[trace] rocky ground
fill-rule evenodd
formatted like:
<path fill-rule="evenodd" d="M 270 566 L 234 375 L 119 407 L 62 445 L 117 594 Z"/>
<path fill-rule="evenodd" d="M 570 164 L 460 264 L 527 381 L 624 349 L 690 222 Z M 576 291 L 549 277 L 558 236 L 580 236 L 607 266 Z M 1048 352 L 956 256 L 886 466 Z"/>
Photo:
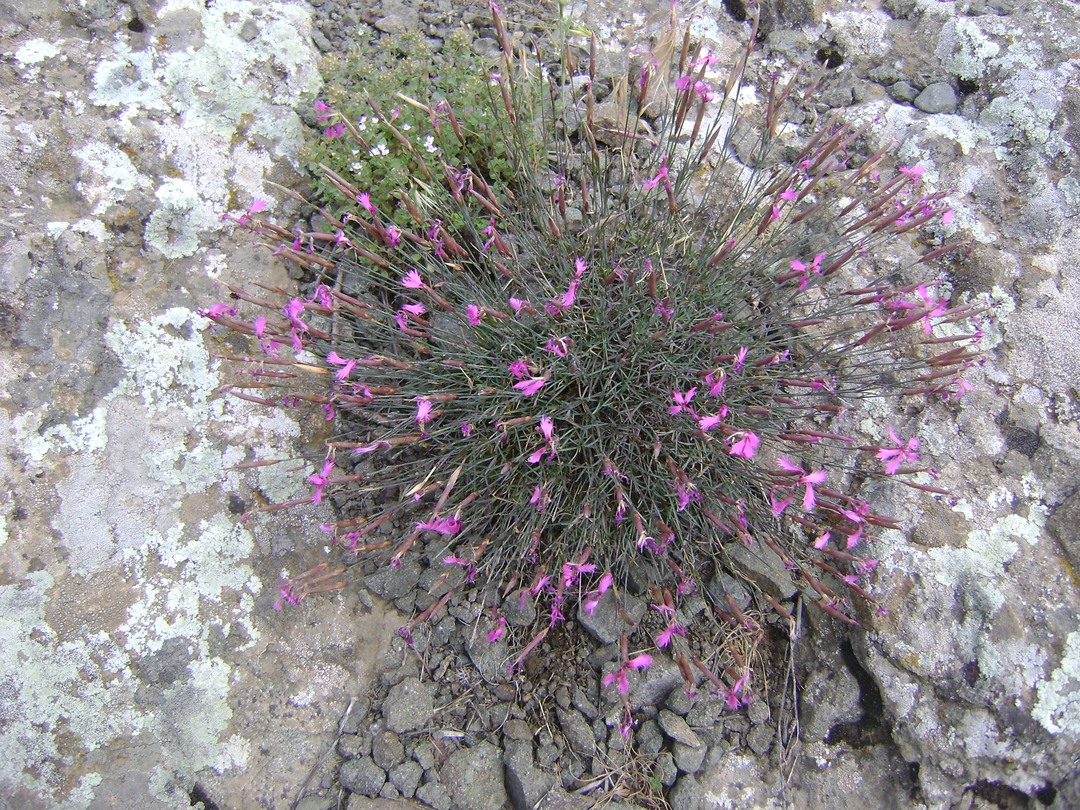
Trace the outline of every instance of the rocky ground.
<path fill-rule="evenodd" d="M 325 426 L 213 394 L 221 381 L 212 342 L 196 309 L 220 299 L 219 280 L 295 284 L 284 267 L 218 218 L 267 198 L 275 221 L 288 225 L 301 210 L 271 184 L 300 187 L 301 117 L 319 93 L 318 55 L 416 28 L 436 42 L 453 26 L 472 26 L 481 52 L 494 46 L 485 4 L 429 0 L 371 2 L 0 0 L 0 178 L 6 203 L 0 229 L 0 478 L 0 793 L 10 807 L 333 807 L 428 806 L 440 808 L 584 807 L 619 794 L 641 806 L 708 807 L 1080 807 L 1080 579 L 1080 428 L 1080 351 L 1077 347 L 1080 186 L 1080 21 L 1069 2 L 887 0 L 883 5 L 790 3 L 768 8 L 761 69 L 815 59 L 830 63 L 818 113 L 875 121 L 870 148 L 893 142 L 896 163 L 921 164 L 934 187 L 955 189 L 956 227 L 974 246 L 947 268 L 954 288 L 992 306 L 984 365 L 965 399 L 927 408 L 920 433 L 956 497 L 874 504 L 911 528 L 880 540 L 877 591 L 889 613 L 850 635 L 809 616 L 792 662 L 801 694 L 797 713 L 784 698 L 782 638 L 770 690 L 741 713 L 728 712 L 706 694 L 690 702 L 671 666 L 655 665 L 631 695 L 639 720 L 633 756 L 624 751 L 612 694 L 599 685 L 622 619 L 603 607 L 549 640 L 513 679 L 502 665 L 508 648 L 481 638 L 473 605 L 460 601 L 408 645 L 393 633 L 429 594 L 434 574 L 418 566 L 358 572 L 363 585 L 274 612 L 277 582 L 325 558 L 318 510 L 237 521 L 253 504 L 290 498 L 295 479 L 225 468 L 269 454 L 303 455 Z M 663 22 L 668 3 L 598 1 L 567 6 L 598 34 L 613 72 Z M 737 3 L 689 3 L 698 34 L 723 45 L 746 35 Z M 506 2 L 514 28 L 542 36 L 557 4 Z"/>

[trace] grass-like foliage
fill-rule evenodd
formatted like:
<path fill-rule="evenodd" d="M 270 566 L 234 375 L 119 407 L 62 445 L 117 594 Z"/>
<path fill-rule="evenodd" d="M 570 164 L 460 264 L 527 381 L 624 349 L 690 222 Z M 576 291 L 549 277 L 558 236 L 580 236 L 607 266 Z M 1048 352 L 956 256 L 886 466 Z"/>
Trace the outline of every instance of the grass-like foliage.
<path fill-rule="evenodd" d="M 230 356 L 247 376 L 229 387 L 233 394 L 280 408 L 307 402 L 333 416 L 338 431 L 316 464 L 308 495 L 268 510 L 334 497 L 341 519 L 327 528 L 344 550 L 395 567 L 416 554 L 452 573 L 459 589 L 487 584 L 544 607 L 537 633 L 509 661 L 518 664 L 574 606 L 585 612 L 632 589 L 647 596 L 664 619 L 655 644 L 674 647 L 689 682 L 701 672 L 735 704 L 749 689 L 745 653 L 710 667 L 685 652 L 689 594 L 709 595 L 710 615 L 733 630 L 760 632 L 759 622 L 733 597 L 702 586 L 722 572 L 756 585 L 761 566 L 784 572 L 805 601 L 849 624 L 872 602 L 865 582 L 874 565 L 862 552 L 875 528 L 896 526 L 852 492 L 873 478 L 941 493 L 918 463 L 918 441 L 894 432 L 871 446 L 846 435 L 847 415 L 871 398 L 960 397 L 980 334 L 967 324 L 974 312 L 946 301 L 940 283 L 919 277 L 950 245 L 930 251 L 915 265 L 882 273 L 874 256 L 952 217 L 939 194 L 922 192 L 918 167 L 879 177 L 888 155 L 854 156 L 862 132 L 828 122 L 781 161 L 778 134 L 788 98 L 808 91 L 800 74 L 758 88 L 763 104 L 748 111 L 738 103 L 751 45 L 725 66 L 672 29 L 646 57 L 638 73 L 607 88 L 601 104 L 592 60 L 567 47 L 559 69 L 549 70 L 515 46 L 494 9 L 503 60 L 483 82 L 490 103 L 482 124 L 473 110 L 468 127 L 444 96 L 399 95 L 396 113 L 368 95 L 362 132 L 353 106 L 317 105 L 341 161 L 321 174 L 342 209 L 323 209 L 333 233 L 294 232 L 257 217 L 261 203 L 236 219 L 285 256 L 317 273 L 320 282 L 306 298 L 233 289 L 234 296 L 263 309 L 259 317 L 238 316 L 233 302 L 206 311 L 218 323 L 254 338 L 262 350 Z M 285 601 L 340 585 L 336 569 L 321 569 L 283 586 Z M 467 161 L 471 138 L 504 145 L 496 178 Z M 389 177 L 370 164 L 386 156 L 378 143 L 409 168 L 375 196 L 360 178 Z M 621 669 L 607 678 L 623 694 L 650 657 L 629 651 L 624 637 Z M 791 619 L 791 605 L 753 586 L 756 609 Z M 491 609 L 489 640 L 501 637 L 507 621 Z M 754 126 L 757 142 L 733 147 Z"/>

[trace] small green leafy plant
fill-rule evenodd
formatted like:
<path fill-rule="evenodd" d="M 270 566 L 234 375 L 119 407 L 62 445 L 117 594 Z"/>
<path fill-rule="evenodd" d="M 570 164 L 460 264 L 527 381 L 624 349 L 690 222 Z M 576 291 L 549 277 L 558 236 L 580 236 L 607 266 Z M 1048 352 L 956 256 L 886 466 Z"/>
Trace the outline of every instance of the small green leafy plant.
<path fill-rule="evenodd" d="M 320 136 L 309 141 L 309 168 L 315 178 L 313 200 L 332 208 L 357 202 L 346 197 L 321 169 L 326 168 L 363 190 L 389 221 L 403 227 L 411 224 L 407 210 L 397 204 L 403 194 L 415 199 L 428 196 L 431 184 L 442 179 L 425 176 L 426 164 L 468 165 L 496 184 L 513 184 L 515 169 L 510 160 L 501 119 L 490 103 L 489 68 L 473 51 L 469 31 L 451 31 L 437 54 L 419 32 L 384 37 L 379 49 L 367 49 L 328 59 L 325 97 L 315 109 Z M 453 111 L 454 125 L 469 137 L 461 139 L 440 139 L 432 129 L 446 110 Z"/>
<path fill-rule="evenodd" d="M 849 625 L 876 605 L 867 585 L 876 564 L 863 553 L 874 530 L 898 525 L 855 493 L 866 482 L 891 482 L 943 494 L 919 459 L 918 440 L 888 428 L 877 442 L 862 444 L 849 434 L 850 414 L 872 398 L 960 397 L 968 386 L 960 373 L 978 359 L 974 309 L 948 301 L 944 285 L 921 276 L 951 245 L 930 250 L 911 266 L 882 273 L 874 259 L 896 240 L 928 232 L 952 217 L 940 194 L 921 191 L 918 167 L 879 177 L 888 155 L 855 156 L 861 132 L 833 122 L 804 137 L 792 161 L 776 158 L 782 110 L 801 79 L 768 80 L 749 158 L 736 162 L 732 140 L 751 120 L 738 103 L 751 45 L 726 66 L 673 31 L 656 45 L 637 72 L 596 101 L 595 40 L 587 67 L 547 77 L 514 47 L 493 4 L 503 57 L 497 71 L 467 78 L 491 106 L 467 108 L 439 92 L 425 94 L 419 65 L 408 65 L 397 102 L 368 98 L 364 107 L 347 92 L 317 105 L 326 127 L 320 195 L 342 205 L 323 212 L 335 233 L 295 233 L 259 217 L 261 203 L 235 219 L 279 253 L 313 270 L 319 281 L 305 297 L 232 290 L 263 314 L 240 317 L 234 301 L 209 308 L 208 318 L 255 341 L 254 353 L 229 356 L 244 374 L 229 387 L 233 394 L 273 407 L 318 406 L 338 426 L 301 499 L 259 507 L 265 512 L 333 497 L 342 513 L 327 529 L 344 552 L 396 567 L 415 557 L 443 571 L 444 593 L 400 631 L 404 638 L 464 589 L 483 588 L 491 644 L 507 635 L 506 604 L 536 603 L 543 617 L 507 658 L 516 668 L 575 608 L 584 617 L 634 591 L 651 601 L 654 647 L 671 652 L 692 691 L 700 679 L 735 708 L 754 692 L 752 660 L 766 614 L 793 622 L 794 605 L 760 587 L 763 567 L 784 578 L 804 602 Z M 603 683 L 624 701 L 624 730 L 633 723 L 626 695 L 654 657 L 623 635 L 619 659 Z M 320 570 L 282 585 L 283 603 L 339 586 L 340 569 Z M 735 591 L 714 582 L 742 581 L 753 593 L 750 606 Z M 363 152 L 360 168 L 341 168 L 357 148 Z"/>

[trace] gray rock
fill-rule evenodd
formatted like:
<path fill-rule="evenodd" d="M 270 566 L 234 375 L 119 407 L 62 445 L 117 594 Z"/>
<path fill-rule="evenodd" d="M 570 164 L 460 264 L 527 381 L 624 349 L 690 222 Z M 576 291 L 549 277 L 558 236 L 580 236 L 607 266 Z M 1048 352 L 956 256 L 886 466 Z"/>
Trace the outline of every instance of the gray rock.
<path fill-rule="evenodd" d="M 363 697 L 358 697 L 350 706 L 348 712 L 341 725 L 341 732 L 348 735 L 357 734 L 361 729 L 369 714 L 370 708 L 370 703 L 368 699 Z"/>
<path fill-rule="evenodd" d="M 370 575 L 364 578 L 364 584 L 366 588 L 384 599 L 393 600 L 399 599 L 411 593 L 416 586 L 421 573 L 420 565 L 414 561 L 408 561 L 397 567 L 385 565 Z"/>
<path fill-rule="evenodd" d="M 336 749 L 339 755 L 346 759 L 351 759 L 362 756 L 369 755 L 371 751 L 371 740 L 367 735 L 355 734 L 344 734 L 337 740 Z"/>
<path fill-rule="evenodd" d="M 661 782 L 666 787 L 671 787 L 675 782 L 678 776 L 678 769 L 671 753 L 667 751 L 663 751 L 657 756 L 654 774 Z"/>
<path fill-rule="evenodd" d="M 751 599 L 749 592 L 742 581 L 723 572 L 719 571 L 707 584 L 706 589 L 709 596 L 715 603 L 723 607 L 727 605 L 726 596 L 730 595 L 740 609 L 744 610 L 749 606 Z"/>
<path fill-rule="evenodd" d="M 821 101 L 828 106 L 835 109 L 850 106 L 854 100 L 854 94 L 852 86 L 842 86 L 830 88 L 821 94 Z"/>
<path fill-rule="evenodd" d="M 487 683 L 502 683 L 508 681 L 511 675 L 508 665 L 511 659 L 506 641 L 501 639 L 493 643 L 488 642 L 486 632 L 477 632 L 468 634 L 466 641 L 466 650 L 470 660 Z"/>
<path fill-rule="evenodd" d="M 383 715 L 390 730 L 400 734 L 421 728 L 434 716 L 434 707 L 433 703 L 434 687 L 430 682 L 421 683 L 417 678 L 406 678 L 391 689 L 383 705 Z"/>
<path fill-rule="evenodd" d="M 417 744 L 413 754 L 413 758 L 425 772 L 434 773 L 435 761 L 435 755 L 433 746 L 430 741 L 423 741 Z"/>
<path fill-rule="evenodd" d="M 693 704 L 686 716 L 686 720 L 691 727 L 699 729 L 712 727 L 716 725 L 723 714 L 725 707 L 723 699 L 711 694 L 702 694 Z"/>
<path fill-rule="evenodd" d="M 770 726 L 764 725 L 759 725 L 752 728 L 746 737 L 747 744 L 754 753 L 763 756 L 770 750 L 774 736 L 773 730 Z"/>
<path fill-rule="evenodd" d="M 569 792 L 558 786 L 551 789 L 536 810 L 589 810 L 595 805 L 595 800 L 587 796 Z"/>
<path fill-rule="evenodd" d="M 674 808 L 681 810 L 700 810 L 704 800 L 704 790 L 696 778 L 690 774 L 684 774 L 676 782 L 667 797 L 669 804 Z"/>
<path fill-rule="evenodd" d="M 664 740 L 658 723 L 654 720 L 647 720 L 641 724 L 635 735 L 635 741 L 640 752 L 644 754 L 657 754 L 662 749 Z"/>
<path fill-rule="evenodd" d="M 856 722 L 862 714 L 859 687 L 854 675 L 838 660 L 834 666 L 820 666 L 809 675 L 802 692 L 802 709 L 800 721 L 801 735 L 806 742 L 816 742 L 824 740 L 831 728 L 840 723 Z"/>
<path fill-rule="evenodd" d="M 391 731 L 383 731 L 375 736 L 372 742 L 372 758 L 377 765 L 385 770 L 389 770 L 404 760 L 405 756 L 404 747 L 397 734 Z"/>
<path fill-rule="evenodd" d="M 551 789 L 555 779 L 551 775 L 539 770 L 534 764 L 532 743 L 527 741 L 507 740 L 503 760 L 505 767 L 505 784 L 515 810 L 531 810 Z"/>
<path fill-rule="evenodd" d="M 1080 532 L 1076 531 L 1080 523 L 1080 488 L 1069 496 L 1053 510 L 1047 522 L 1047 529 L 1052 537 L 1060 543 L 1068 559 L 1072 564 L 1074 568 L 1080 567 Z"/>
<path fill-rule="evenodd" d="M 382 4 L 382 16 L 375 20 L 374 25 L 380 32 L 397 35 L 408 33 L 417 30 L 419 23 L 418 11 L 412 6 L 398 0 L 385 0 Z"/>
<path fill-rule="evenodd" d="M 637 712 L 646 707 L 656 707 L 662 705 L 671 691 L 682 683 L 682 676 L 675 662 L 663 655 L 655 654 L 653 658 L 653 665 L 642 672 L 637 672 L 638 678 L 631 678 L 631 687 L 628 697 L 632 709 Z"/>
<path fill-rule="evenodd" d="M 678 769 L 685 773 L 696 773 L 701 769 L 706 755 L 709 749 L 705 745 L 691 746 L 676 742 L 672 745 L 672 752 Z"/>
<path fill-rule="evenodd" d="M 667 737 L 674 741 L 690 747 L 699 748 L 703 747 L 701 741 L 687 723 L 685 719 L 667 710 L 661 710 L 658 716 L 659 725 Z"/>
<path fill-rule="evenodd" d="M 450 810 L 452 803 L 450 795 L 447 790 L 442 784 L 436 783 L 429 783 L 420 787 L 415 793 L 415 797 L 436 810 Z"/>
<path fill-rule="evenodd" d="M 697 693 L 688 694 L 685 688 L 673 689 L 666 700 L 665 705 L 669 710 L 682 717 L 686 717 L 698 699 Z"/>
<path fill-rule="evenodd" d="M 782 601 L 792 596 L 797 590 L 792 580 L 791 574 L 783 566 L 779 558 L 762 544 L 758 543 L 749 548 L 741 544 L 731 544 L 726 553 L 732 563 L 740 568 L 744 574 L 767 593 Z"/>
<path fill-rule="evenodd" d="M 590 756 L 595 753 L 595 740 L 591 727 L 585 717 L 578 711 L 559 707 L 556 711 L 560 726 L 571 749 L 580 754 Z"/>
<path fill-rule="evenodd" d="M 341 786 L 353 793 L 357 793 L 369 797 L 376 797 L 386 780 L 386 773 L 370 757 L 362 757 L 346 761 L 340 768 L 338 778 Z"/>
<path fill-rule="evenodd" d="M 395 786 L 389 782 L 385 782 L 379 792 L 379 797 L 390 800 L 398 799 L 402 796 Z"/>
<path fill-rule="evenodd" d="M 747 716 L 752 725 L 761 725 L 767 723 L 771 717 L 771 711 L 767 702 L 761 700 L 757 700 L 750 703 L 747 712 Z"/>
<path fill-rule="evenodd" d="M 572 705 L 584 714 L 587 719 L 594 720 L 598 717 L 599 713 L 598 709 L 594 702 L 588 696 L 583 688 L 575 686 L 572 697 Z"/>
<path fill-rule="evenodd" d="M 889 85 L 887 89 L 890 97 L 899 102 L 908 103 L 912 103 L 919 94 L 918 89 L 906 81 L 901 80 Z"/>
<path fill-rule="evenodd" d="M 440 772 L 440 777 L 456 804 L 470 810 L 500 810 L 508 800 L 503 774 L 502 752 L 492 744 L 486 741 L 472 747 L 459 749 L 450 755 Z"/>
<path fill-rule="evenodd" d="M 943 82 L 936 82 L 927 86 L 914 100 L 914 105 L 919 109 L 928 113 L 953 113 L 956 109 L 958 101 L 956 92 L 950 84 Z"/>
<path fill-rule="evenodd" d="M 633 621 L 634 625 L 628 624 L 619 613 L 619 602 L 613 590 L 608 590 L 600 599 L 592 614 L 588 613 L 580 606 L 577 613 L 578 620 L 590 635 L 600 643 L 606 645 L 619 641 L 623 632 L 631 632 L 647 610 L 645 602 L 629 594 L 622 594 L 622 609 Z"/>
<path fill-rule="evenodd" d="M 523 720 L 516 718 L 508 720 L 503 729 L 503 736 L 511 740 L 522 741 L 530 741 L 533 737 L 533 731 L 531 726 Z"/>
<path fill-rule="evenodd" d="M 535 621 L 537 613 L 534 598 L 527 594 L 523 601 L 519 591 L 511 594 L 502 602 L 501 613 L 507 620 L 508 624 L 512 627 L 531 627 Z"/>
<path fill-rule="evenodd" d="M 405 798 L 412 798 L 415 794 L 424 771 L 415 761 L 407 761 L 394 766 L 389 773 L 389 779 Z"/>

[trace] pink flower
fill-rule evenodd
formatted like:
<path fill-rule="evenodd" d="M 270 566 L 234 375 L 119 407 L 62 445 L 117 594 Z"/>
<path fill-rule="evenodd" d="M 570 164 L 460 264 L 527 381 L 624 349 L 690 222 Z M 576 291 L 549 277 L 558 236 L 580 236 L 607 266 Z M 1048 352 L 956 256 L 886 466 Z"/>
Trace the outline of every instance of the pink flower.
<path fill-rule="evenodd" d="M 831 538 L 831 532 L 827 531 L 817 537 L 813 544 L 815 549 L 820 550 L 825 548 Z"/>
<path fill-rule="evenodd" d="M 512 377 L 516 380 L 525 378 L 528 374 L 528 367 L 524 360 L 519 359 L 515 361 L 508 366 L 508 369 Z"/>
<path fill-rule="evenodd" d="M 596 589 L 587 593 L 582 605 L 582 609 L 587 615 L 592 616 L 602 596 L 611 586 L 613 579 L 611 572 L 606 572 L 601 579 Z"/>
<path fill-rule="evenodd" d="M 487 635 L 487 639 L 488 643 L 493 643 L 503 636 L 505 632 L 507 624 L 506 618 L 502 616 L 499 616 L 497 624 Z"/>
<path fill-rule="evenodd" d="M 544 454 L 549 452 L 549 445 L 544 445 L 531 453 L 527 458 L 527 463 L 532 464 L 539 463 L 543 458 Z"/>
<path fill-rule="evenodd" d="M 258 339 L 262 338 L 267 324 L 267 320 L 265 316 L 259 316 L 254 319 L 253 326 L 254 333 Z"/>
<path fill-rule="evenodd" d="M 328 476 L 335 466 L 333 459 L 326 459 L 320 474 L 308 476 L 308 481 L 314 485 L 315 491 L 311 502 L 317 504 L 321 502 L 323 494 L 323 488 L 328 484 L 329 480 Z"/>
<path fill-rule="evenodd" d="M 645 669 L 651 666 L 653 662 L 653 660 L 651 656 L 647 654 L 641 654 L 627 661 L 626 665 L 628 668 L 636 670 L 641 669 Z"/>
<path fill-rule="evenodd" d="M 426 522 L 419 522 L 415 524 L 417 530 L 427 530 L 434 531 L 444 536 L 451 536 L 461 530 L 462 524 L 456 517 L 434 517 Z"/>
<path fill-rule="evenodd" d="M 581 574 L 592 573 L 596 571 L 596 565 L 589 563 L 582 563 L 568 562 L 563 564 L 561 572 L 564 586 L 569 589 Z"/>
<path fill-rule="evenodd" d="M 709 372 L 705 377 L 706 384 L 710 386 L 708 392 L 709 396 L 718 397 L 722 394 L 726 379 L 726 374 L 721 370 L 715 373 Z"/>
<path fill-rule="evenodd" d="M 783 191 L 779 196 L 780 199 L 787 201 L 792 201 L 798 199 L 798 192 L 792 188 L 788 188 Z"/>
<path fill-rule="evenodd" d="M 602 682 L 605 687 L 615 684 L 619 693 L 625 696 L 629 691 L 629 683 L 625 666 L 616 672 L 605 675 Z"/>
<path fill-rule="evenodd" d="M 770 502 L 771 510 L 776 517 L 780 516 L 786 509 L 789 504 L 793 501 L 793 497 L 789 497 L 778 501 L 776 498 L 776 489 L 774 488 L 770 493 Z"/>
<path fill-rule="evenodd" d="M 566 338 L 558 338 L 552 337 L 547 342 L 543 348 L 559 357 L 567 357 L 569 342 Z"/>
<path fill-rule="evenodd" d="M 929 311 L 922 319 L 925 334 L 931 334 L 932 330 L 930 319 L 941 315 L 945 313 L 946 309 L 945 303 L 943 299 L 934 299 L 929 293 L 925 285 L 919 285 L 917 291 L 924 305 Z"/>
<path fill-rule="evenodd" d="M 473 430 L 473 426 L 466 422 L 461 422 L 460 427 L 463 437 L 467 439 L 472 437 Z"/>
<path fill-rule="evenodd" d="M 530 306 L 527 301 L 514 297 L 510 297 L 509 302 L 512 309 L 514 310 L 515 314 L 519 314 L 524 309 Z"/>
<path fill-rule="evenodd" d="M 470 304 L 466 306 L 466 312 L 470 325 L 475 326 L 479 324 L 482 318 L 482 313 L 480 309 L 477 305 Z"/>
<path fill-rule="evenodd" d="M 667 321 L 675 314 L 675 310 L 670 305 L 670 299 L 665 299 L 659 302 L 654 307 L 654 312 L 662 317 L 663 320 Z"/>
<path fill-rule="evenodd" d="M 921 178 L 925 170 L 920 166 L 916 165 L 915 167 L 901 166 L 898 171 L 902 174 L 908 177 L 911 183 L 917 183 Z"/>
<path fill-rule="evenodd" d="M 674 389 L 672 393 L 673 405 L 669 407 L 669 415 L 675 415 L 685 410 L 693 416 L 697 416 L 689 406 L 689 403 L 693 398 L 697 391 L 697 387 L 693 387 L 684 393 Z"/>
<path fill-rule="evenodd" d="M 821 275 L 821 263 L 825 257 L 825 253 L 819 253 L 815 257 L 809 267 L 797 260 L 793 260 L 790 264 L 791 269 L 800 273 L 800 280 L 799 289 L 804 289 L 808 286 L 810 274 Z"/>
<path fill-rule="evenodd" d="M 620 695 L 627 695 L 629 691 L 628 671 L 648 668 L 652 663 L 652 657 L 646 654 L 641 654 L 625 662 L 617 672 L 606 675 L 603 679 L 603 685 L 608 686 L 615 684 Z"/>
<path fill-rule="evenodd" d="M 741 431 L 732 435 L 730 438 L 741 436 L 738 440 L 734 442 L 729 450 L 729 455 L 751 459 L 755 455 L 760 443 L 759 437 L 751 431 Z"/>
<path fill-rule="evenodd" d="M 530 505 L 532 505 L 536 508 L 538 513 L 543 514 L 546 508 L 547 497 L 544 488 L 540 486 L 536 486 L 529 501 Z"/>
<path fill-rule="evenodd" d="M 305 302 L 299 298 L 293 298 L 282 307 L 283 312 L 295 328 L 303 331 L 307 331 L 307 325 L 298 319 L 305 309 Z"/>
<path fill-rule="evenodd" d="M 951 381 L 951 384 L 956 384 L 956 390 L 952 393 L 950 398 L 958 400 L 962 398 L 967 391 L 974 390 L 974 387 L 964 379 L 958 376 Z"/>
<path fill-rule="evenodd" d="M 519 391 L 525 396 L 531 396 L 537 393 L 542 386 L 546 383 L 546 379 L 542 377 L 532 377 L 514 384 L 514 388 Z"/>
<path fill-rule="evenodd" d="M 693 500 L 701 501 L 702 497 L 693 485 L 687 485 L 680 481 L 673 482 L 677 497 L 678 511 L 684 511 Z"/>
<path fill-rule="evenodd" d="M 325 130 L 324 135 L 327 139 L 334 139 L 344 134 L 344 123 L 339 123 L 329 127 Z"/>
<path fill-rule="evenodd" d="M 672 622 L 660 633 L 656 640 L 657 646 L 661 648 L 667 647 L 670 643 L 674 635 L 686 636 L 686 632 L 684 628 L 676 622 Z"/>
<path fill-rule="evenodd" d="M 402 286 L 413 289 L 421 289 L 425 286 L 419 273 L 414 269 L 408 271 L 401 281 Z"/>
<path fill-rule="evenodd" d="M 903 463 L 917 461 L 920 457 L 918 452 L 919 442 L 918 437 L 913 437 L 907 440 L 906 445 L 898 438 L 891 424 L 888 429 L 889 437 L 895 446 L 891 448 L 881 447 L 876 455 L 879 460 L 886 461 L 885 470 L 886 475 L 893 475 L 897 473 Z"/>
<path fill-rule="evenodd" d="M 392 225 L 387 226 L 385 231 L 384 242 L 388 247 L 393 248 L 399 244 L 401 240 L 401 233 L 399 229 Z"/>
<path fill-rule="evenodd" d="M 942 226 L 949 226 L 953 220 L 954 216 L 954 212 L 951 208 L 946 210 L 942 216 Z"/>
<path fill-rule="evenodd" d="M 670 190 L 671 186 L 669 172 L 666 161 L 668 161 L 666 156 L 662 159 L 661 166 L 656 175 L 649 179 L 644 181 L 642 185 L 644 190 L 650 190 L 654 189 L 662 182 L 665 188 Z"/>
<path fill-rule="evenodd" d="M 720 414 L 721 415 L 706 416 L 699 418 L 698 422 L 700 427 L 703 431 L 708 432 L 723 422 L 724 415 Z"/>
<path fill-rule="evenodd" d="M 255 200 L 251 206 L 247 209 L 247 213 L 250 214 L 258 213 L 267 209 L 268 205 L 266 201 L 262 200 Z"/>
<path fill-rule="evenodd" d="M 218 318 L 227 316 L 234 317 L 237 313 L 237 309 L 224 303 L 217 303 L 204 310 L 199 310 L 199 314 L 208 318 Z"/>
<path fill-rule="evenodd" d="M 744 366 L 748 352 L 748 348 L 744 346 L 740 348 L 736 355 L 733 367 L 733 372 L 737 373 L 741 371 Z"/>
<path fill-rule="evenodd" d="M 432 402 L 424 397 L 417 397 L 415 401 L 417 402 L 417 410 L 414 419 L 423 431 L 432 420 Z"/>
<path fill-rule="evenodd" d="M 550 443 L 553 439 L 553 421 L 551 417 L 545 415 L 540 417 L 539 425 L 537 429 L 543 436 L 545 440 Z"/>
<path fill-rule="evenodd" d="M 570 283 L 566 292 L 561 296 L 559 300 L 551 303 L 560 311 L 564 311 L 569 309 L 573 306 L 576 296 L 576 291 L 579 285 L 578 279 L 574 279 Z"/>
<path fill-rule="evenodd" d="M 585 261 L 582 257 L 577 257 L 575 260 L 575 280 L 579 280 L 587 270 L 588 267 Z"/>
<path fill-rule="evenodd" d="M 335 374 L 336 379 L 340 381 L 347 379 L 356 366 L 357 361 L 354 359 L 346 359 L 342 358 L 335 352 L 331 351 L 325 358 L 330 364 L 343 366 Z"/>
<path fill-rule="evenodd" d="M 365 192 L 360 194 L 356 197 L 358 202 L 371 216 L 377 216 L 377 209 L 370 201 L 370 195 Z"/>
<path fill-rule="evenodd" d="M 811 473 L 806 473 L 804 469 L 796 465 L 788 459 L 782 457 L 777 460 L 777 465 L 785 471 L 799 474 L 798 483 L 805 486 L 803 505 L 804 511 L 812 511 L 816 505 L 816 497 L 813 485 L 823 484 L 827 477 L 827 470 L 821 470 Z"/>

